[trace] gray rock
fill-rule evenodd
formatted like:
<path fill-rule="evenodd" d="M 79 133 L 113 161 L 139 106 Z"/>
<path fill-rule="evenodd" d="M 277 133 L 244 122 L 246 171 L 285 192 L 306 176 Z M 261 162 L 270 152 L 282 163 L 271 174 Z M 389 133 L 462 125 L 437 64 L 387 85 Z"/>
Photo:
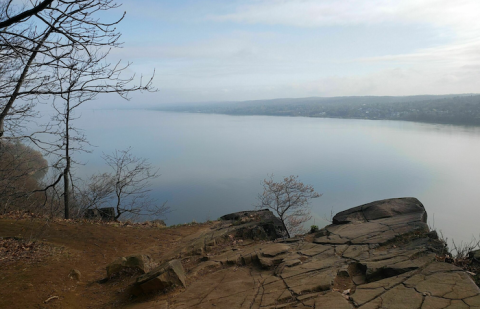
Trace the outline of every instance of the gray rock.
<path fill-rule="evenodd" d="M 394 240 L 398 237 L 402 235 L 418 231 L 428 233 L 429 231 L 426 221 L 427 215 L 423 206 L 416 198 L 403 198 L 399 199 L 390 199 L 378 201 L 352 208 L 341 212 L 334 216 L 333 220 L 333 224 L 326 227 L 320 231 L 317 235 L 323 235 L 315 239 L 314 243 L 336 245 L 344 244 L 352 245 L 350 244 L 361 245 L 365 244 L 374 245 L 381 245 Z"/>
<path fill-rule="evenodd" d="M 393 199 L 387 199 L 373 202 L 359 206 L 340 212 L 333 217 L 333 224 L 358 223 L 367 222 L 384 218 L 389 218 L 407 214 L 412 214 L 417 213 L 423 222 L 427 222 L 427 216 L 423 205 L 417 198 L 395 198 Z"/>
<path fill-rule="evenodd" d="M 168 288 L 178 286 L 186 287 L 185 280 L 185 272 L 183 266 L 179 260 L 173 260 L 163 264 L 159 266 L 147 273 L 143 275 L 138 278 L 136 283 L 144 293 L 149 294 L 147 293 L 161 292 Z"/>
<path fill-rule="evenodd" d="M 205 308 L 253 309 L 308 308 L 343 308 L 376 309 L 417 308 L 428 309 L 463 308 L 480 309 L 480 291 L 468 274 L 453 265 L 436 261 L 435 256 L 444 250 L 442 243 L 430 232 L 426 223 L 426 213 L 422 204 L 415 197 L 377 201 L 344 211 L 335 216 L 334 223 L 317 232 L 313 240 L 311 235 L 300 237 L 294 242 L 267 241 L 261 232 L 263 215 L 270 216 L 265 211 L 257 215 L 253 212 L 236 213 L 225 216 L 223 221 L 194 237 L 194 245 L 184 252 L 191 252 L 192 248 L 210 248 L 207 262 L 194 258 L 200 264 L 191 268 L 189 279 L 192 283 L 181 293 L 171 294 L 168 305 L 170 309 Z M 479 258 L 480 251 L 471 253 L 472 258 Z M 152 303 L 144 308 L 155 308 L 156 304 Z M 248 239 L 263 239 L 257 242 Z M 156 277 L 158 273 L 148 277 Z"/>
<path fill-rule="evenodd" d="M 232 221 L 236 224 L 242 224 L 250 222 L 256 222 L 258 227 L 261 227 L 269 239 L 275 239 L 285 237 L 287 234 L 285 229 L 280 219 L 275 216 L 269 209 L 263 209 L 265 210 L 249 211 L 245 211 L 237 212 L 225 215 L 220 218 L 223 220 L 227 220 Z"/>

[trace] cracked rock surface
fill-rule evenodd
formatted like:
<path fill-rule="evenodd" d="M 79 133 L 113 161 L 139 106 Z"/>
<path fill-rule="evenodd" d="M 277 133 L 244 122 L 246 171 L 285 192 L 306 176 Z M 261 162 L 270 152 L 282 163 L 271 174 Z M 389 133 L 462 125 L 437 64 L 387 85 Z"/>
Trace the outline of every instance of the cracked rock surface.
<path fill-rule="evenodd" d="M 360 308 L 364 309 L 397 308 L 441 309 L 446 308 L 480 308 L 480 291 L 468 274 L 453 265 L 436 261 L 435 257 L 443 248 L 442 242 L 431 237 L 426 222 L 427 214 L 422 204 L 416 198 L 399 198 L 373 202 L 338 213 L 333 219 L 333 223 L 313 235 L 292 239 L 271 241 L 242 238 L 244 227 L 228 221 L 220 223 L 211 232 L 198 235 L 187 244 L 181 255 L 187 271 L 187 283 L 186 288 L 153 301 L 137 304 L 132 308 L 250 308 Z M 248 227 L 252 229 L 252 222 L 247 222 Z"/>

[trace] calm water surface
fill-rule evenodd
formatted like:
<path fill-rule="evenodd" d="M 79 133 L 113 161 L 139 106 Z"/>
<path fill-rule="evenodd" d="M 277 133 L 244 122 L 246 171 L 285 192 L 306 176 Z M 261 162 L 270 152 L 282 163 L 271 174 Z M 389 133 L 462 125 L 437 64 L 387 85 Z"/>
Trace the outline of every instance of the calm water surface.
<path fill-rule="evenodd" d="M 472 235 L 478 237 L 480 214 L 480 129 L 454 126 L 403 122 L 308 118 L 187 114 L 139 110 L 87 111 L 76 122 L 78 126 L 85 129 L 85 133 L 95 147 L 92 154 L 81 154 L 76 157 L 88 164 L 76 170 L 82 176 L 105 169 L 100 158 L 101 152 L 110 153 L 115 149 L 124 149 L 131 146 L 135 154 L 148 159 L 160 169 L 161 177 L 154 183 L 153 194 L 175 210 L 167 216 L 167 224 L 215 219 L 227 213 L 251 208 L 262 189 L 261 182 L 271 172 L 278 177 L 296 174 L 304 182 L 311 185 L 324 196 L 312 202 L 315 224 L 322 226 L 328 223 L 323 219 L 341 210 L 380 199 L 410 196 L 417 197 L 425 206 L 429 215 L 429 224 L 442 231 L 445 236 L 460 241 L 469 241 Z"/>

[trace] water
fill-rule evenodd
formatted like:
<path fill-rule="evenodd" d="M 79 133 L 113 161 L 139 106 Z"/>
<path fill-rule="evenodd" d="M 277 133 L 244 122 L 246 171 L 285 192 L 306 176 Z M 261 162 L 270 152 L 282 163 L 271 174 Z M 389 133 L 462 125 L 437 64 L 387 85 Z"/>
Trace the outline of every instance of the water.
<path fill-rule="evenodd" d="M 134 154 L 148 159 L 160 169 L 161 177 L 155 181 L 152 194 L 161 201 L 166 201 L 174 211 L 167 216 L 167 224 L 172 224 L 215 219 L 226 213 L 254 208 L 257 196 L 262 190 L 261 181 L 271 173 L 279 177 L 295 174 L 306 184 L 310 184 L 323 196 L 311 202 L 315 225 L 324 226 L 331 214 L 358 205 L 385 198 L 412 196 L 418 198 L 425 206 L 429 215 L 429 224 L 457 241 L 466 241 L 479 234 L 480 166 L 480 128 L 388 121 L 252 116 L 236 116 L 174 113 L 140 110 L 84 111 L 76 126 L 83 128 L 91 143 L 96 146 L 91 154 L 80 154 L 76 157 L 87 164 L 75 172 L 82 176 L 106 169 L 99 155 L 132 146 Z"/>

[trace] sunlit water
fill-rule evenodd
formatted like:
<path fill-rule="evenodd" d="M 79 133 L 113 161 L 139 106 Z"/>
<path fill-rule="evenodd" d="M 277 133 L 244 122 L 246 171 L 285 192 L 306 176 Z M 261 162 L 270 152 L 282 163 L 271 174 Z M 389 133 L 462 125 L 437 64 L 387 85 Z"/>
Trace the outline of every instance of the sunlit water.
<path fill-rule="evenodd" d="M 237 116 L 171 113 L 141 110 L 104 111 L 84 111 L 75 124 L 84 129 L 89 141 L 96 146 L 91 154 L 78 154 L 76 158 L 86 163 L 75 172 L 82 177 L 105 169 L 99 155 L 132 146 L 134 154 L 146 158 L 160 168 L 161 176 L 154 183 L 152 194 L 161 201 L 167 200 L 173 211 L 166 219 L 168 224 L 215 219 L 229 212 L 252 209 L 264 178 L 272 173 L 278 177 L 297 174 L 304 183 L 312 185 L 323 196 L 311 202 L 315 224 L 323 226 L 330 214 L 355 206 L 380 199 L 411 196 L 416 197 L 425 205 L 429 216 L 429 224 L 442 231 L 445 236 L 462 242 L 479 235 L 480 205 L 480 128 L 387 121 L 251 116 Z"/>

